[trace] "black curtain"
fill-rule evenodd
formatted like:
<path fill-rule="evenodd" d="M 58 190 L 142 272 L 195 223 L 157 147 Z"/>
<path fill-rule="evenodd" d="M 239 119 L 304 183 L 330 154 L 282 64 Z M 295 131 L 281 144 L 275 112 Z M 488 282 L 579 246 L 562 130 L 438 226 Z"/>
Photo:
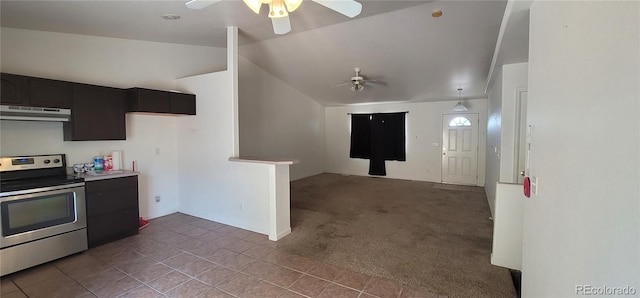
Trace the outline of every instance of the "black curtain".
<path fill-rule="evenodd" d="M 405 112 L 399 113 L 354 114 L 352 114 L 352 123 L 351 142 L 350 157 L 355 158 L 370 159 L 369 175 L 386 175 L 385 160 L 389 160 L 406 161 L 405 134 Z"/>
<path fill-rule="evenodd" d="M 371 154 L 371 127 L 370 114 L 351 114 L 352 125 L 350 155 L 351 158 L 356 158 L 369 159 Z"/>

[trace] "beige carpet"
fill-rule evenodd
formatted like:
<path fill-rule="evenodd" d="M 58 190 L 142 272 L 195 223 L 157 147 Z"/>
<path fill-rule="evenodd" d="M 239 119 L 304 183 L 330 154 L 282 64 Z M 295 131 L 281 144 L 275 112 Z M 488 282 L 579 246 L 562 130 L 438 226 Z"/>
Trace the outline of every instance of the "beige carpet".
<path fill-rule="evenodd" d="M 490 264 L 492 237 L 492 225 L 488 203 L 482 188 L 470 187 L 444 189 L 440 184 L 424 182 L 331 174 L 322 174 L 293 182 L 291 186 L 291 201 L 292 233 L 278 242 L 278 248 L 292 253 L 317 259 L 353 270 L 394 280 L 402 284 L 423 288 L 431 292 L 452 297 L 515 297 L 515 290 L 508 270 Z"/>

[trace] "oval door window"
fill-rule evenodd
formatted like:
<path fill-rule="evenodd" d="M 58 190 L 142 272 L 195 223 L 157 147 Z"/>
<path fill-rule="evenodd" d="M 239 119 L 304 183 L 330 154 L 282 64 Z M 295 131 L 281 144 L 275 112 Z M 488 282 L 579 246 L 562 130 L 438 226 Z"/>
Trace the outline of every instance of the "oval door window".
<path fill-rule="evenodd" d="M 449 124 L 450 127 L 463 126 L 471 126 L 471 124 L 470 120 L 464 117 L 457 117 L 453 119 L 452 119 Z"/>

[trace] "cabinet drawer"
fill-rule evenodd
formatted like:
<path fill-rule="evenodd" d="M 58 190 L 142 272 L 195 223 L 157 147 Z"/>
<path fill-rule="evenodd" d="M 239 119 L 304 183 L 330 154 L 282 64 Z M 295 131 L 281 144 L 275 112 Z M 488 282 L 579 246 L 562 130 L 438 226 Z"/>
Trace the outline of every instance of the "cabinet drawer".
<path fill-rule="evenodd" d="M 120 188 L 137 187 L 137 176 L 129 176 L 131 177 L 126 177 L 107 179 L 86 182 L 86 193 L 94 193 L 117 189 Z"/>
<path fill-rule="evenodd" d="M 134 208 L 138 209 L 138 193 L 137 188 L 133 187 L 123 188 L 115 190 L 86 194 L 87 216 L 97 216 Z"/>

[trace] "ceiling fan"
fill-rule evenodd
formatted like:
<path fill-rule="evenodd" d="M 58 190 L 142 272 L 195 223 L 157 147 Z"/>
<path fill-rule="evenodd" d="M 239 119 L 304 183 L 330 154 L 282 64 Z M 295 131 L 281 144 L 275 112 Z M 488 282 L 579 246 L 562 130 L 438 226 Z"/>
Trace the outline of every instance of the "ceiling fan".
<path fill-rule="evenodd" d="M 341 83 L 332 87 L 337 87 L 342 86 L 351 85 L 350 89 L 355 92 L 363 90 L 367 84 L 368 83 L 383 83 L 373 79 L 366 79 L 361 75 L 360 74 L 361 69 L 358 67 L 354 67 L 355 75 L 348 81 L 341 81 Z"/>
<path fill-rule="evenodd" d="M 275 34 L 285 34 L 291 31 L 291 26 L 288 14 L 297 9 L 301 4 L 303 0 L 243 0 L 245 4 L 257 14 L 259 14 L 262 4 L 268 4 L 269 8 L 269 12 L 268 17 L 271 18 L 274 31 Z M 312 1 L 333 10 L 346 16 L 352 18 L 360 14 L 362 10 L 362 4 L 352 0 L 310 0 Z M 186 3 L 186 6 L 191 9 L 202 9 L 223 0 L 191 0 Z"/>

